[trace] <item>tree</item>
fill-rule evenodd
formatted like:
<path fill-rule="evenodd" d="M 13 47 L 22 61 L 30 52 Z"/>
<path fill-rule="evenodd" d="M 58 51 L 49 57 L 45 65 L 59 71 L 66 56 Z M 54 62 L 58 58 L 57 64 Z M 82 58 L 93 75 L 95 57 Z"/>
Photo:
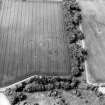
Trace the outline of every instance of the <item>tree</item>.
<path fill-rule="evenodd" d="M 16 86 L 16 90 L 14 91 L 18 92 L 22 92 L 26 85 L 26 84 L 27 83 L 23 82 L 17 85 Z"/>
<path fill-rule="evenodd" d="M 45 90 L 50 91 L 48 90 L 53 90 L 55 88 L 53 84 L 49 83 L 50 84 L 45 85 Z"/>
<path fill-rule="evenodd" d="M 73 2 L 71 3 L 70 4 L 70 11 L 76 11 L 81 12 L 81 9 L 77 2 Z"/>
<path fill-rule="evenodd" d="M 78 28 L 74 28 L 72 31 L 75 35 L 76 36 L 76 40 L 83 40 L 85 37 L 83 32 Z"/>
<path fill-rule="evenodd" d="M 60 82 L 55 82 L 54 85 L 56 89 L 60 89 L 61 87 Z"/>
<path fill-rule="evenodd" d="M 76 77 L 81 75 L 81 71 L 79 70 L 78 66 L 73 66 L 71 70 L 71 74 Z"/>
<path fill-rule="evenodd" d="M 26 99 L 28 97 L 22 92 L 18 94 L 17 97 L 19 100 L 20 101 L 22 101 Z"/>
<path fill-rule="evenodd" d="M 77 88 L 80 82 L 78 79 L 74 78 L 73 77 L 71 84 L 71 89 L 73 89 Z"/>
<path fill-rule="evenodd" d="M 63 88 L 65 90 L 70 90 L 71 88 L 71 84 L 69 82 L 65 82 Z"/>

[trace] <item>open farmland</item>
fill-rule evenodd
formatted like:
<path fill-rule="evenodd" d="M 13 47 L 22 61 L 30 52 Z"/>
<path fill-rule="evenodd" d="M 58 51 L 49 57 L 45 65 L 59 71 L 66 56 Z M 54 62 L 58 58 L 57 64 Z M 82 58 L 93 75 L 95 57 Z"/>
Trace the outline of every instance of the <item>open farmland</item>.
<path fill-rule="evenodd" d="M 70 59 L 67 48 L 65 45 L 63 38 L 64 38 L 63 31 L 63 23 L 62 6 L 61 2 L 57 2 L 43 1 L 45 0 L 39 2 L 34 0 L 34 2 L 25 2 L 9 0 L 4 0 L 1 5 L 0 16 L 0 81 L 0 86 L 8 85 L 27 77 L 31 75 L 40 74 L 59 75 L 69 74 L 70 70 Z"/>
<path fill-rule="evenodd" d="M 105 13 L 104 11 L 105 7 L 105 3 L 101 1 L 99 3 L 97 2 L 93 3 L 95 2 L 82 3 L 85 4 L 85 7 L 83 8 L 87 9 L 88 12 L 87 13 L 85 9 L 85 13 L 83 26 L 84 29 L 83 29 L 86 35 L 86 46 L 89 52 L 89 57 L 87 62 L 88 64 L 88 69 L 87 67 L 88 71 L 87 69 L 89 79 L 88 81 L 93 84 L 96 83 L 96 84 L 105 83 Z M 91 5 L 91 7 L 87 6 L 91 4 L 92 6 L 93 4 L 93 8 Z"/>
<path fill-rule="evenodd" d="M 97 49 L 101 47 L 101 44 L 96 41 L 100 39 L 95 37 L 97 36 L 95 29 L 96 31 L 95 22 L 93 25 L 94 20 L 90 19 L 83 22 L 83 25 L 84 31 L 86 35 L 86 46 L 88 47 L 88 51 L 77 44 L 80 40 L 84 39 L 84 34 L 81 33 L 78 29 L 79 24 L 81 23 L 81 18 L 82 20 L 80 13 L 81 13 L 81 9 L 80 8 L 76 2 L 72 0 L 72 2 L 69 0 L 65 0 L 63 1 L 64 21 L 64 30 L 68 39 L 67 42 L 69 42 L 68 47 L 69 45 L 70 63 L 71 68 L 70 71 L 70 75 L 68 76 L 49 76 L 37 75 L 28 79 L 25 81 L 13 86 L 9 87 L 6 88 L 3 93 L 6 95 L 11 105 L 59 105 L 105 105 L 105 95 L 101 93 L 101 92 L 105 93 L 104 88 L 105 87 L 95 86 L 91 85 L 87 83 L 86 78 L 84 65 L 83 65 L 88 53 L 88 61 L 89 67 L 92 68 L 94 65 L 98 67 L 98 66 L 92 63 L 95 62 L 94 57 L 95 59 L 94 55 L 99 51 Z M 94 72 L 95 72 L 99 73 L 96 71 L 97 69 L 88 69 L 89 73 L 94 70 Z M 5 102 L 1 100 L 1 104 Z M 93 64 L 92 67 L 91 67 L 91 63 Z M 72 74 L 74 75 L 70 76 Z M 87 24 L 84 23 L 86 22 Z"/>
<path fill-rule="evenodd" d="M 105 41 L 104 35 L 105 33 L 104 32 L 100 33 L 97 32 L 95 25 L 91 22 L 89 22 L 88 26 L 90 27 L 89 32 L 90 30 L 90 34 L 86 34 L 88 35 L 87 38 L 86 44 L 89 50 L 89 56 L 90 56 L 88 60 L 88 74 L 91 76 L 89 77 L 90 79 L 89 81 L 92 83 L 104 83 L 105 77 L 105 43 L 104 39 Z"/>

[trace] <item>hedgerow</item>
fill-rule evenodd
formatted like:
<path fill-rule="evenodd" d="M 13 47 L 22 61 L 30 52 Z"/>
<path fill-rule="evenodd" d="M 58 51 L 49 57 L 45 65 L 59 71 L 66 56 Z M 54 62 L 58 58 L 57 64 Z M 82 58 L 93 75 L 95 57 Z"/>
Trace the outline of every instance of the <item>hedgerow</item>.
<path fill-rule="evenodd" d="M 84 50 L 81 45 L 77 44 L 78 41 L 86 39 L 85 38 L 85 37 L 83 33 L 80 29 L 80 26 L 82 22 L 82 16 L 81 11 L 82 11 L 79 5 L 76 1 L 77 0 L 63 0 L 63 4 L 64 18 L 64 29 L 65 33 L 63 34 L 67 37 L 66 40 L 67 38 L 67 43 L 69 43 L 68 46 L 68 51 L 70 55 L 71 61 L 71 72 L 72 76 L 75 76 L 76 77 L 81 75 L 85 68 L 84 68 L 83 64 L 86 59 L 88 54 L 85 48 Z"/>

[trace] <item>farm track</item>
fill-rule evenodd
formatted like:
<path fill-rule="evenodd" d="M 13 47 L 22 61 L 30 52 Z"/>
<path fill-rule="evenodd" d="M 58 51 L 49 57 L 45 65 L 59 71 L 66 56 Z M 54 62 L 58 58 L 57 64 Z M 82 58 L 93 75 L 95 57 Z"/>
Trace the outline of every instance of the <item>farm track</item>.
<path fill-rule="evenodd" d="M 0 81 L 0 87 L 12 84 L 13 83 L 21 80 L 31 75 L 39 74 L 54 75 L 68 75 L 70 72 L 70 58 L 68 52 L 68 50 L 64 42 L 63 27 L 63 19 L 62 6 L 61 2 L 32 2 L 15 2 L 8 0 L 2 2 L 0 14 Z"/>

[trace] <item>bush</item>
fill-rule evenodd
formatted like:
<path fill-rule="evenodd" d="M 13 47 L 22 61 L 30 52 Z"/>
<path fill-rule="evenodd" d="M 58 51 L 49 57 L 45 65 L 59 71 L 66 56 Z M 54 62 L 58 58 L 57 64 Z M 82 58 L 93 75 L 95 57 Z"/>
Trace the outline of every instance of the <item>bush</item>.
<path fill-rule="evenodd" d="M 26 92 L 30 92 L 28 93 L 32 92 L 35 92 L 37 87 L 37 86 L 34 85 L 36 84 L 31 84 L 31 83 L 27 85 L 24 90 Z"/>
<path fill-rule="evenodd" d="M 54 84 L 48 83 L 50 84 L 45 85 L 45 90 L 47 90 L 47 91 L 55 89 Z"/>
<path fill-rule="evenodd" d="M 29 93 L 41 91 L 45 91 L 45 86 L 42 84 L 34 83 L 30 83 L 32 84 L 28 84 L 25 88 L 24 91 Z"/>
<path fill-rule="evenodd" d="M 85 37 L 81 30 L 78 28 L 74 28 L 72 31 L 75 35 L 76 36 L 76 40 L 83 40 Z"/>
<path fill-rule="evenodd" d="M 71 57 L 72 57 L 74 60 L 78 60 L 78 62 L 82 63 L 82 62 L 84 62 L 84 60 L 86 60 L 86 57 L 87 55 L 84 54 L 88 52 L 85 52 L 85 49 L 82 48 L 81 45 L 74 43 L 73 44 L 69 45 L 69 50 L 68 50 Z M 85 53 L 84 53 L 85 52 Z"/>
<path fill-rule="evenodd" d="M 16 94 L 15 89 L 14 89 L 9 88 L 5 90 L 6 97 L 7 96 L 14 96 L 15 92 Z"/>
<path fill-rule="evenodd" d="M 34 82 L 29 84 L 25 86 L 24 91 L 29 93 L 41 91 L 47 91 L 57 89 L 65 89 L 65 90 L 70 88 L 70 85 L 69 85 L 72 81 L 72 79 L 71 78 L 67 78 L 55 77 L 48 77 L 50 76 L 46 77 L 46 81 L 48 81 L 44 84 L 41 83 L 43 83 L 42 80 L 43 82 L 43 77 L 39 80 L 42 82 L 37 83 L 36 84 L 34 80 Z"/>
<path fill-rule="evenodd" d="M 71 74 L 72 72 L 72 75 L 76 77 L 81 75 L 82 72 L 81 72 L 77 66 L 73 66 L 71 72 L 72 70 Z"/>
<path fill-rule="evenodd" d="M 55 82 L 54 85 L 56 89 L 60 89 L 61 87 L 60 82 Z"/>
<path fill-rule="evenodd" d="M 76 11 L 81 12 L 81 9 L 79 5 L 78 6 L 78 2 L 77 4 L 75 0 L 73 1 L 75 2 L 70 3 L 70 11 Z"/>
<path fill-rule="evenodd" d="M 16 86 L 16 90 L 14 91 L 18 92 L 22 92 L 25 87 L 27 83 L 23 82 L 17 85 Z"/>
<path fill-rule="evenodd" d="M 20 102 L 18 101 L 16 101 L 16 94 L 12 94 L 14 95 L 9 96 L 10 103 L 13 105 L 16 103 Z"/>
<path fill-rule="evenodd" d="M 24 93 L 18 92 L 16 92 L 10 96 L 9 97 L 11 104 L 14 105 L 20 102 L 21 101 L 25 100 L 27 97 Z"/>
<path fill-rule="evenodd" d="M 67 43 L 71 44 L 76 42 L 76 35 L 71 31 L 67 32 L 65 34 L 67 42 Z"/>
<path fill-rule="evenodd" d="M 26 2 L 28 0 L 22 0 L 22 2 Z"/>
<path fill-rule="evenodd" d="M 23 105 L 30 105 L 30 103 L 26 102 L 25 101 Z"/>
<path fill-rule="evenodd" d="M 83 40 L 85 38 L 84 34 L 79 30 L 81 29 L 79 29 L 73 28 L 75 29 L 71 29 L 71 31 L 69 31 L 65 32 L 66 39 L 69 44 L 71 44 L 75 43 L 80 40 Z"/>
<path fill-rule="evenodd" d="M 75 59 L 76 57 L 76 59 L 81 56 L 82 56 L 81 50 L 81 46 L 78 44 L 74 43 L 70 45 L 69 48 L 70 53 L 72 56 L 71 57 Z"/>
<path fill-rule="evenodd" d="M 35 105 L 41 105 L 38 103 L 34 103 L 36 104 L 32 104 Z"/>
<path fill-rule="evenodd" d="M 47 76 L 42 76 L 38 81 L 39 84 L 41 84 L 45 85 L 51 82 L 51 77 Z"/>
<path fill-rule="evenodd" d="M 78 2 L 77 4 L 75 0 L 73 1 L 69 0 L 71 1 L 66 0 L 68 1 L 64 1 L 63 5 L 64 13 L 64 27 L 66 28 L 63 28 L 67 31 L 69 31 L 69 30 L 79 26 L 81 24 L 82 20 L 81 9 L 79 5 L 78 6 Z"/>
<path fill-rule="evenodd" d="M 75 29 L 75 25 L 71 22 L 64 22 L 64 29 L 66 32 L 70 32 L 74 27 Z"/>
<path fill-rule="evenodd" d="M 25 92 L 34 92 L 35 90 L 35 89 L 34 85 L 30 83 L 30 84 L 27 85 L 24 89 Z"/>
<path fill-rule="evenodd" d="M 79 26 L 82 22 L 82 17 L 81 13 L 75 13 L 73 17 L 72 18 L 73 20 L 72 21 L 75 26 Z"/>
<path fill-rule="evenodd" d="M 78 65 L 78 68 L 80 72 L 84 72 L 85 68 L 85 67 L 84 63 L 82 63 Z"/>
<path fill-rule="evenodd" d="M 35 76 L 33 77 L 29 80 L 29 83 L 31 83 L 35 81 L 38 81 L 39 77 Z"/>
<path fill-rule="evenodd" d="M 71 83 L 67 82 L 64 82 L 64 86 L 61 87 L 65 90 L 70 90 L 71 88 Z"/>
<path fill-rule="evenodd" d="M 80 82 L 80 81 L 74 78 L 73 79 L 71 85 L 71 89 L 76 89 L 78 86 Z"/>
<path fill-rule="evenodd" d="M 22 101 L 26 99 L 28 97 L 23 93 L 19 93 L 17 96 L 17 98 L 20 100 L 18 101 Z"/>

